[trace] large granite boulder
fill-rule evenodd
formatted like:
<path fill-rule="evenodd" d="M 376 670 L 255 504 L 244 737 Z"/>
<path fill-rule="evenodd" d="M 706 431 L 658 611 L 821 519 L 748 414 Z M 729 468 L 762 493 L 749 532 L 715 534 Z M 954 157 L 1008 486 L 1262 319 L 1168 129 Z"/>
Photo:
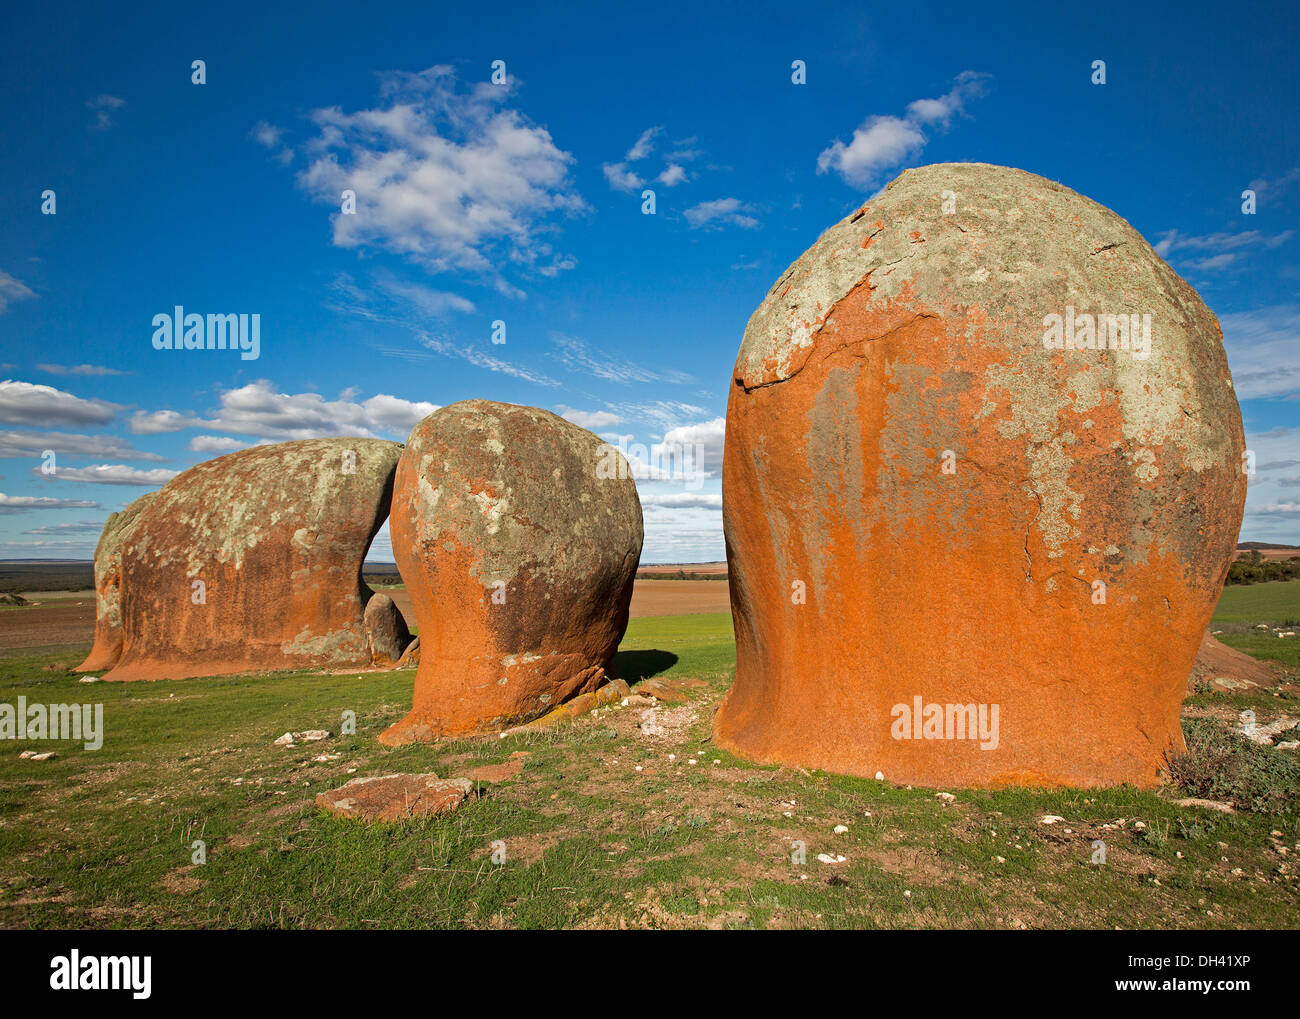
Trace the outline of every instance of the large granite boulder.
<path fill-rule="evenodd" d="M 123 652 L 106 680 L 158 679 L 285 669 L 369 667 L 373 658 L 362 614 L 371 595 L 360 574 L 371 540 L 387 516 L 400 444 L 375 439 L 337 438 L 257 446 L 199 464 L 166 483 L 142 511 L 121 546 Z"/>
<path fill-rule="evenodd" d="M 412 603 L 421 642 L 412 713 L 380 735 L 390 745 L 499 728 L 542 715 L 568 699 L 601 686 L 626 627 L 633 582 L 643 538 L 641 509 L 631 472 L 618 452 L 588 431 L 540 409 L 472 399 L 441 408 L 414 428 L 397 468 L 390 528 L 395 558 Z"/>
<path fill-rule="evenodd" d="M 74 671 L 83 672 L 111 669 L 118 662 L 122 649 L 121 584 L 121 545 L 129 535 L 141 512 L 155 496 L 156 492 L 150 492 L 138 498 L 121 511 L 109 515 L 98 543 L 94 559 L 94 580 L 96 599 L 96 621 L 93 645 L 87 657 Z"/>
<path fill-rule="evenodd" d="M 924 785 L 1155 783 L 1166 751 L 1184 747 L 1178 718 L 1185 683 L 1229 565 L 1246 497 L 1242 424 L 1216 319 L 1194 292 L 1124 219 L 1068 188 L 1026 172 L 981 164 L 942 164 L 909 170 L 857 211 L 830 229 L 781 276 L 747 324 L 728 406 L 722 495 L 738 660 L 734 684 L 715 718 L 717 742 L 749 758 Z"/>

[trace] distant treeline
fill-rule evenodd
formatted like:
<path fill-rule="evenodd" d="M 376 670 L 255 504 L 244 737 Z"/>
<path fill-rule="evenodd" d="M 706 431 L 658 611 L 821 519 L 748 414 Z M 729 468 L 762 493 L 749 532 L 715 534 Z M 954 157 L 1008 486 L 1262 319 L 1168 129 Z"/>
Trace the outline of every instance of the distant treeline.
<path fill-rule="evenodd" d="M 1225 584 L 1251 584 L 1261 582 L 1300 579 L 1300 555 L 1290 557 L 1284 560 L 1265 560 L 1259 550 L 1252 548 L 1240 559 L 1231 564 Z"/>
<path fill-rule="evenodd" d="M 39 562 L 10 562 L 0 561 L 0 592 L 8 593 L 30 591 L 80 591 L 94 588 L 93 561 Z"/>
<path fill-rule="evenodd" d="M 637 575 L 638 579 L 669 580 L 720 580 L 724 581 L 728 579 L 727 573 L 708 573 L 690 572 L 683 570 L 660 572 L 640 571 Z"/>

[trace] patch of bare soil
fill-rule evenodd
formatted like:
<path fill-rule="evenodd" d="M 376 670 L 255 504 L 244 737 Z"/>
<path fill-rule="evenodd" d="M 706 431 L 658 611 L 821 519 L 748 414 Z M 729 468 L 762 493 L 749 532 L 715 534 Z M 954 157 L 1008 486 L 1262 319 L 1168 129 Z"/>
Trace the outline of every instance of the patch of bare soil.
<path fill-rule="evenodd" d="M 35 601 L 24 607 L 7 608 L 0 612 L 0 650 L 41 647 L 93 641 L 96 609 L 94 594 L 90 592 L 83 596 L 53 598 Z M 79 664 L 79 659 L 70 666 Z"/>

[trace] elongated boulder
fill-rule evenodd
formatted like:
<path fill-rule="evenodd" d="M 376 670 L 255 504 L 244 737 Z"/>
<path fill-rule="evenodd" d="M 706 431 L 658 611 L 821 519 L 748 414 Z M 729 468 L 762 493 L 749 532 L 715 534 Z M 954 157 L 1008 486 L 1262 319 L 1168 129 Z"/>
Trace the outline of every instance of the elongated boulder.
<path fill-rule="evenodd" d="M 137 499 L 120 512 L 110 514 L 96 548 L 94 562 L 94 579 L 96 598 L 96 621 L 93 645 L 87 657 L 74 671 L 83 672 L 111 669 L 120 658 L 123 640 L 120 596 L 121 592 L 121 547 L 142 511 L 157 494 L 150 492 Z"/>
<path fill-rule="evenodd" d="M 728 409 L 723 484 L 724 518 L 737 646 L 737 676 L 714 721 L 718 743 L 752 759 L 934 786 L 1154 784 L 1166 750 L 1184 748 L 1178 716 L 1185 683 L 1231 558 L 1245 499 L 1243 428 L 1216 319 L 1194 292 L 1125 220 L 1061 185 L 1022 171 L 979 164 L 946 164 L 910 170 L 824 235 L 782 275 L 749 321 L 736 364 Z"/>
<path fill-rule="evenodd" d="M 568 699 L 600 687 L 626 627 L 633 582 L 643 538 L 641 508 L 631 473 L 621 455 L 590 432 L 541 409 L 472 399 L 447 406 L 424 419 L 412 432 L 397 468 L 390 525 L 395 560 L 412 601 L 421 645 L 412 712 L 381 735 L 381 742 L 392 745 L 478 731 L 492 731 L 542 715 Z"/>
<path fill-rule="evenodd" d="M 373 439 L 343 438 L 299 441 L 254 447 L 196 465 L 165 484 L 139 515 L 121 549 L 123 653 L 105 680 L 144 680 L 288 669 L 369 667 L 372 657 L 363 612 L 372 593 L 360 578 L 365 552 L 387 515 L 400 444 Z"/>

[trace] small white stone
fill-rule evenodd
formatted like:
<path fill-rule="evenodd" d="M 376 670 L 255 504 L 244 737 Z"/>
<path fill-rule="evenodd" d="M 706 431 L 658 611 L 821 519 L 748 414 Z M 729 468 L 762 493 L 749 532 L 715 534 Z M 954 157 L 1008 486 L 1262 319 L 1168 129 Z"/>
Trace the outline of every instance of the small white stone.
<path fill-rule="evenodd" d="M 848 832 L 849 829 L 844 824 L 840 824 L 835 826 L 833 830 L 835 834 L 840 834 Z"/>

